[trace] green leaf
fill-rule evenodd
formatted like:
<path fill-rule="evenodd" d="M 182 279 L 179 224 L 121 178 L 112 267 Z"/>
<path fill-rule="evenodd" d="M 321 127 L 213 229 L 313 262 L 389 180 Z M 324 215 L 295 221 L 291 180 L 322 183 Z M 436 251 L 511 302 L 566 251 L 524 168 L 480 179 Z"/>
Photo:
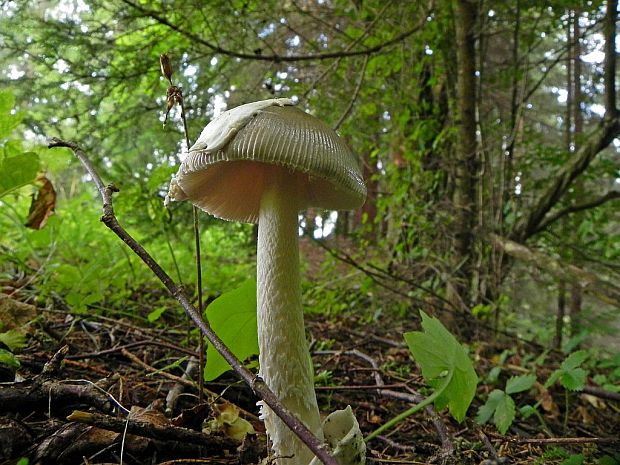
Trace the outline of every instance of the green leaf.
<path fill-rule="evenodd" d="M 572 391 L 581 391 L 585 386 L 586 381 L 587 377 L 587 371 L 581 368 L 576 368 L 563 372 L 560 378 L 560 384 L 566 389 Z"/>
<path fill-rule="evenodd" d="M 505 393 L 512 394 L 529 390 L 533 386 L 536 381 L 536 376 L 532 374 L 530 375 L 524 375 L 515 377 L 511 377 L 506 383 Z"/>
<path fill-rule="evenodd" d="M 35 180 L 39 167 L 39 159 L 36 153 L 31 152 L 27 152 L 18 155 L 4 158 L 0 161 L 0 198 L 14 190 L 31 183 Z"/>
<path fill-rule="evenodd" d="M 451 414 L 458 422 L 462 421 L 475 394 L 478 378 L 466 351 L 448 330 L 441 323 L 438 319 L 430 317 L 421 311 L 423 332 L 413 332 L 405 333 L 404 337 L 414 358 L 420 367 L 423 376 L 430 385 L 434 382 L 444 383 L 444 379 L 437 379 L 451 376 L 450 380 L 436 402 L 438 406 L 448 406 Z"/>
<path fill-rule="evenodd" d="M 588 372 L 579 366 L 587 359 L 588 355 L 586 351 L 581 350 L 573 353 L 562 362 L 559 369 L 555 370 L 545 384 L 545 387 L 549 387 L 559 379 L 560 383 L 565 389 L 573 391 L 579 391 L 584 388 L 587 378 Z"/>
<path fill-rule="evenodd" d="M 499 401 L 495 410 L 494 418 L 494 422 L 498 430 L 501 434 L 505 434 L 510 426 L 514 420 L 515 416 L 515 404 L 513 399 L 508 395 L 502 392 L 503 394 L 502 398 Z"/>
<path fill-rule="evenodd" d="M 525 405 L 519 408 L 519 412 L 524 419 L 528 418 L 537 411 L 535 407 L 531 405 Z"/>
<path fill-rule="evenodd" d="M 150 312 L 147 316 L 148 322 L 153 323 L 158 320 L 165 311 L 167 309 L 164 307 L 159 307 Z"/>
<path fill-rule="evenodd" d="M 584 350 L 580 350 L 573 353 L 566 358 L 562 363 L 560 367 L 563 371 L 571 370 L 580 366 L 588 357 L 588 353 Z"/>
<path fill-rule="evenodd" d="M 582 465 L 584 462 L 585 458 L 584 458 L 583 454 L 575 454 L 568 457 L 568 458 L 561 462 L 561 465 Z"/>
<path fill-rule="evenodd" d="M 12 114 L 10 113 L 15 103 L 15 98 L 11 91 L 5 90 L 0 91 L 0 139 L 5 138 L 21 123 L 21 116 L 18 114 Z"/>
<path fill-rule="evenodd" d="M 242 360 L 251 355 L 258 354 L 258 346 L 256 312 L 256 280 L 248 280 L 235 290 L 225 293 L 211 303 L 206 310 L 207 318 L 212 328 L 216 333 L 237 357 Z M 207 349 L 207 361 L 204 375 L 205 381 L 211 381 L 230 369 L 229 365 L 210 343 Z"/>
<path fill-rule="evenodd" d="M 13 353 L 4 349 L 0 349 L 0 364 L 14 368 L 18 368 L 20 367 L 20 363 Z"/>
<path fill-rule="evenodd" d="M 15 330 L 10 330 L 6 332 L 0 333 L 0 342 L 4 343 L 11 351 L 22 348 L 26 346 L 26 336 Z"/>
<path fill-rule="evenodd" d="M 487 400 L 485 404 L 478 408 L 478 413 L 476 418 L 476 422 L 480 424 L 485 424 L 493 415 L 497 407 L 505 394 L 502 390 L 494 389 L 489 395 Z"/>

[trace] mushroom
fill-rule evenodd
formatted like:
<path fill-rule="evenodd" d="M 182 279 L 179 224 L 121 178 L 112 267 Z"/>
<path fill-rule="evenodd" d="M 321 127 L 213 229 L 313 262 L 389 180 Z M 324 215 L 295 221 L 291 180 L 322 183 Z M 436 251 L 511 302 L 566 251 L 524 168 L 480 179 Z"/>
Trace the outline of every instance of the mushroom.
<path fill-rule="evenodd" d="M 257 268 L 257 324 L 258 328 L 260 375 L 286 408 L 296 415 L 321 440 L 323 435 L 313 382 L 313 369 L 304 329 L 300 281 L 298 239 L 298 216 L 300 211 L 312 206 L 332 210 L 350 210 L 363 205 L 366 189 L 356 158 L 340 137 L 325 123 L 297 108 L 287 99 L 272 99 L 242 105 L 223 113 L 207 125 L 172 179 L 167 200 L 190 200 L 194 205 L 219 218 L 241 222 L 258 223 Z M 261 414 L 279 465 L 300 465 L 310 463 L 314 456 L 306 447 L 266 405 L 261 405 Z"/>

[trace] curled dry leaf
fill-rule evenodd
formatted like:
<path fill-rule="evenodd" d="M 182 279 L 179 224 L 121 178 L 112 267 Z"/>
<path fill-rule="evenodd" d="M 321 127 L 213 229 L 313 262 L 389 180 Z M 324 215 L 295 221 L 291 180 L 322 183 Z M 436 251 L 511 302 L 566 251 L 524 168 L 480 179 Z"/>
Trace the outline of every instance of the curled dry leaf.
<path fill-rule="evenodd" d="M 165 54 L 165 53 L 160 55 L 160 65 L 162 74 L 168 81 L 172 86 L 172 80 L 171 82 L 172 74 L 172 68 L 169 56 L 169 55 Z"/>
<path fill-rule="evenodd" d="M 25 224 L 28 228 L 38 230 L 44 227 L 48 220 L 55 210 L 56 198 L 56 192 L 50 180 L 44 175 L 39 175 L 36 181 L 41 185 L 37 193 L 33 198 L 30 208 L 28 218 Z"/>

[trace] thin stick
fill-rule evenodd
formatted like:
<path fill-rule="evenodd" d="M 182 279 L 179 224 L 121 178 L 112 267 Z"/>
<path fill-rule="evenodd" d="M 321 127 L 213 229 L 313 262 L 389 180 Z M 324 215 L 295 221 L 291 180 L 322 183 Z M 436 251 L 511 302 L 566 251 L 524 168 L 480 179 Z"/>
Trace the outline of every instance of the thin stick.
<path fill-rule="evenodd" d="M 119 191 L 114 185 L 105 186 L 102 180 L 90 160 L 81 148 L 75 143 L 58 139 L 53 137 L 47 147 L 66 147 L 71 149 L 87 171 L 95 184 L 102 198 L 103 208 L 103 215 L 100 220 L 110 229 L 146 264 L 183 308 L 186 313 L 199 328 L 202 333 L 255 394 L 267 404 L 274 412 L 308 447 L 324 465 L 339 465 L 334 457 L 324 449 L 322 444 L 314 434 L 286 408 L 282 404 L 261 378 L 251 373 L 228 348 L 203 319 L 200 313 L 192 304 L 182 287 L 178 286 L 155 260 L 148 253 L 120 224 L 115 215 L 113 207 L 112 194 Z"/>
<path fill-rule="evenodd" d="M 179 104 L 185 139 L 187 150 L 191 147 L 184 103 L 183 93 L 180 87 L 174 86 L 172 79 L 173 72 L 169 56 L 163 53 L 160 57 L 160 65 L 162 74 L 169 84 L 166 94 L 167 98 L 167 106 L 165 122 L 171 109 L 175 104 Z M 199 211 L 195 204 L 192 209 L 193 217 L 193 224 L 195 240 L 196 264 L 196 282 L 198 305 L 198 311 L 202 316 L 203 310 L 202 279 L 200 245 Z M 203 393 L 204 385 L 204 364 L 205 366 L 204 354 L 205 350 L 203 337 L 199 335 L 199 404 L 204 401 Z M 188 327 L 188 342 L 190 339 L 190 332 Z"/>

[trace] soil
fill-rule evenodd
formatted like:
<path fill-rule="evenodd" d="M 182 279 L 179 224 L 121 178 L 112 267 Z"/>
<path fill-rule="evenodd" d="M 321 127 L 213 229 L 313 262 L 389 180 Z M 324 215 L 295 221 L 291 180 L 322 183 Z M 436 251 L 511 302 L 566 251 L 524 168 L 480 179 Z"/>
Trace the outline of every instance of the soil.
<path fill-rule="evenodd" d="M 127 464 L 254 464 L 266 459 L 268 447 L 261 422 L 257 419 L 256 396 L 231 371 L 213 383 L 206 383 L 202 402 L 198 396 L 195 382 L 199 374 L 184 375 L 197 339 L 195 331 L 191 330 L 192 343 L 187 344 L 188 324 L 177 321 L 149 323 L 123 317 L 110 319 L 94 312 L 75 316 L 59 303 L 36 309 L 39 316 L 29 328 L 27 346 L 17 353 L 21 366 L 16 370 L 3 370 L 0 388 L 0 464 L 87 464 L 120 463 Z M 587 393 L 567 393 L 559 386 L 548 391 L 540 386 L 514 397 L 518 405 L 541 403 L 540 416 L 518 418 L 504 436 L 492 425 L 477 425 L 474 420 L 480 401 L 493 388 L 482 382 L 464 423 L 456 423 L 446 411 L 425 410 L 410 417 L 368 444 L 368 464 L 500 464 L 620 463 L 610 461 L 620 448 L 620 401 Z M 416 322 L 402 324 L 383 315 L 381 322 L 343 312 L 336 316 L 310 315 L 307 322 L 317 376 L 317 393 L 323 413 L 351 405 L 366 435 L 432 392 L 421 376 L 400 335 L 405 331 L 416 329 Z M 520 364 L 526 347 L 508 340 L 472 344 L 478 373 L 488 373 L 503 350 L 510 347 L 514 353 L 503 365 L 502 379 L 523 373 Z M 557 365 L 552 355 L 540 370 L 539 379 L 544 379 Z M 239 441 L 233 430 L 250 425 L 255 431 Z M 584 461 L 563 462 L 572 454 L 583 454 Z M 172 391 L 178 393 L 174 403 L 166 400 Z M 237 415 L 246 421 L 234 421 Z"/>

